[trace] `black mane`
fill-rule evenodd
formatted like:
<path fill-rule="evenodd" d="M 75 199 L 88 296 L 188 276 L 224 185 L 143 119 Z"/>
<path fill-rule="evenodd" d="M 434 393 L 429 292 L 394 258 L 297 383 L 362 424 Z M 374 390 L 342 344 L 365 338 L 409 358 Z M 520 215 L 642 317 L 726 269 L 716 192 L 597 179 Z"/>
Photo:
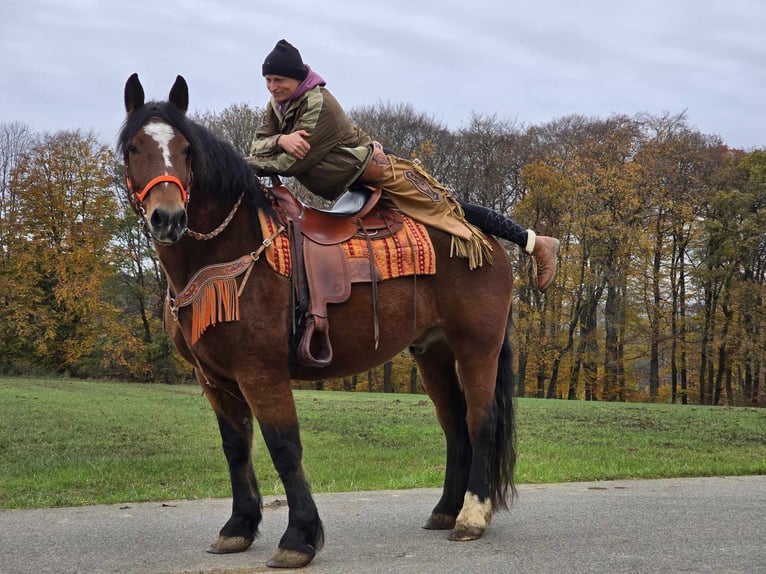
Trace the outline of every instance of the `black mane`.
<path fill-rule="evenodd" d="M 175 106 L 167 102 L 150 101 L 141 106 L 127 116 L 118 137 L 117 152 L 125 156 L 129 140 L 153 118 L 158 118 L 183 134 L 191 146 L 193 181 L 191 193 L 192 198 L 196 193 L 205 193 L 214 197 L 224 205 L 232 205 L 243 191 L 250 207 L 270 210 L 271 206 L 258 179 L 239 153 L 230 144 L 219 139 L 204 127 L 190 120 Z"/>

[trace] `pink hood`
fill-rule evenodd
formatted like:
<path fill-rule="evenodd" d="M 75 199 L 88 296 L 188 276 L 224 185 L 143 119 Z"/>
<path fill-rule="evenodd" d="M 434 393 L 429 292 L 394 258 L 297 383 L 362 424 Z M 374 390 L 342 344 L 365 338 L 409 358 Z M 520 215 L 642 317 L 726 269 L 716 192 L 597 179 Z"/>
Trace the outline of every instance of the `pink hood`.
<path fill-rule="evenodd" d="M 278 105 L 279 107 L 280 113 L 284 114 L 286 110 L 293 102 L 297 100 L 307 92 L 317 86 L 322 86 L 327 85 L 325 81 L 319 74 L 314 71 L 307 65 L 305 65 L 308 71 L 308 75 L 300 84 L 291 98 L 287 101 Z"/>

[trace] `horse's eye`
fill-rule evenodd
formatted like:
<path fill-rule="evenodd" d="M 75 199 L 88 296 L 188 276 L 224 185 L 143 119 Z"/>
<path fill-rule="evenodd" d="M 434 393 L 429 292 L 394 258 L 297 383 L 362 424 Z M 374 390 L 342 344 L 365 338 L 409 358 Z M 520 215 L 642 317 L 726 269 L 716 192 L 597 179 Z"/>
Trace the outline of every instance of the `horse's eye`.
<path fill-rule="evenodd" d="M 138 153 L 138 149 L 136 145 L 132 144 L 128 144 L 126 151 L 130 154 L 134 154 Z"/>
<path fill-rule="evenodd" d="M 183 150 L 183 153 L 186 157 L 190 157 L 192 153 L 192 150 L 191 145 L 189 145 Z"/>

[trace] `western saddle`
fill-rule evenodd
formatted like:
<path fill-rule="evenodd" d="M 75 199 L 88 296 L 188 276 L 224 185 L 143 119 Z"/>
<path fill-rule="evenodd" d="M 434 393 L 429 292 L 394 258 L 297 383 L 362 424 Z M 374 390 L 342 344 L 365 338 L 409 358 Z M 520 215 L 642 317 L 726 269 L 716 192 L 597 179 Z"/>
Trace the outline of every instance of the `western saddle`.
<path fill-rule="evenodd" d="M 379 331 L 377 312 L 377 283 L 382 277 L 374 262 L 372 240 L 388 237 L 402 228 L 403 222 L 401 213 L 380 203 L 381 189 L 370 187 L 354 187 L 343 193 L 330 210 L 315 209 L 302 203 L 274 176 L 269 191 L 278 216 L 287 229 L 290 242 L 292 266 L 291 277 L 294 301 L 293 330 L 295 356 L 300 363 L 314 367 L 327 366 L 332 361 L 333 355 L 330 341 L 327 304 L 345 302 L 350 296 L 352 283 L 370 283 L 372 290 L 374 337 L 374 346 L 378 347 Z M 367 240 L 369 262 L 346 258 L 341 244 L 355 237 Z"/>

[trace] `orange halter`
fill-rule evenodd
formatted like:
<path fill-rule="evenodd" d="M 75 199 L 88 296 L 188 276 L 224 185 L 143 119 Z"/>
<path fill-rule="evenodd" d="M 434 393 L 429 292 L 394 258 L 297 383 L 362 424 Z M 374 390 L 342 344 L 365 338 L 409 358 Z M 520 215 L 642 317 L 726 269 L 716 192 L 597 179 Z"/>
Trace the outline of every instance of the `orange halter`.
<path fill-rule="evenodd" d="M 161 175 L 154 178 L 139 192 L 135 191 L 128 175 L 126 175 L 126 184 L 128 189 L 138 203 L 141 203 L 151 190 L 160 183 L 173 183 L 179 188 L 184 205 L 186 205 L 188 201 L 188 193 L 184 185 L 177 177 L 169 175 Z"/>
<path fill-rule="evenodd" d="M 161 175 L 154 178 L 148 182 L 140 192 L 136 191 L 131 181 L 129 162 L 126 154 L 124 163 L 126 183 L 127 188 L 131 195 L 134 204 L 140 207 L 144 199 L 153 188 L 161 183 L 173 183 L 179 188 L 184 206 L 187 206 L 189 198 L 189 191 L 186 189 L 191 187 L 191 158 L 187 158 L 187 168 L 189 168 L 189 179 L 186 187 L 177 177 L 170 175 Z"/>

